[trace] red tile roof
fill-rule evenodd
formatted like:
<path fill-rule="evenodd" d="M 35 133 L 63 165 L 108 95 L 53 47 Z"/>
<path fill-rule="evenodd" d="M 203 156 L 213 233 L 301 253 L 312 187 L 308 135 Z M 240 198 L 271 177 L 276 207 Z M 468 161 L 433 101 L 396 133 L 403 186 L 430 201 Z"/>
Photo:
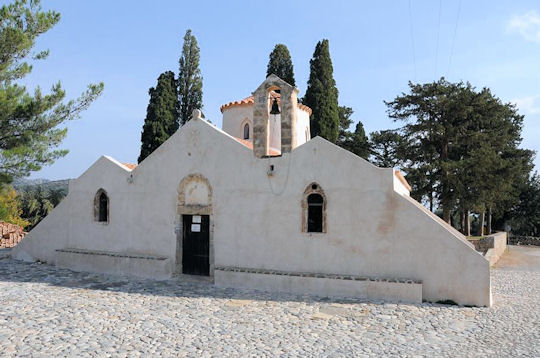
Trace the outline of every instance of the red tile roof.
<path fill-rule="evenodd" d="M 235 139 L 242 144 L 252 150 L 253 150 L 253 144 L 251 141 L 235 137 L 233 138 Z M 271 148 L 269 150 L 269 155 L 272 156 L 277 156 L 281 155 L 281 153 Z"/>
<path fill-rule="evenodd" d="M 221 106 L 220 109 L 222 113 L 224 109 L 226 109 L 234 106 L 247 105 L 253 105 L 254 101 L 254 99 L 253 95 L 250 96 L 245 98 L 241 100 L 230 102 Z M 298 108 L 308 113 L 310 116 L 312 112 L 311 108 L 303 104 L 299 103 L 298 104 Z M 271 97 L 277 99 L 279 104 L 280 100 L 280 94 L 273 91 L 271 91 Z"/>
<path fill-rule="evenodd" d="M 137 164 L 125 163 L 123 163 L 121 164 L 127 167 L 131 170 L 135 169 L 137 166 Z"/>

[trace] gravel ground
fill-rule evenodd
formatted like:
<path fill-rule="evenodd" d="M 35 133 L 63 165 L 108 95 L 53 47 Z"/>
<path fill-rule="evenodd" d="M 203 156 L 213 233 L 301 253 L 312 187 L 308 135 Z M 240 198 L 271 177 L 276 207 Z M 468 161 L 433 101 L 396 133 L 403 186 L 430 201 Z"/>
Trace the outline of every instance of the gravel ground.
<path fill-rule="evenodd" d="M 0 261 L 0 356 L 58 356 L 242 356 L 447 356 L 456 357 L 503 356 L 514 357 L 519 356 L 540 357 L 540 270 L 520 269 L 519 265 L 492 270 L 494 307 L 490 308 L 471 308 L 430 304 L 412 305 L 354 301 L 333 301 L 313 297 L 266 293 L 244 290 L 215 288 L 208 282 L 151 281 L 69 271 L 44 264 L 30 264 L 4 259 Z"/>

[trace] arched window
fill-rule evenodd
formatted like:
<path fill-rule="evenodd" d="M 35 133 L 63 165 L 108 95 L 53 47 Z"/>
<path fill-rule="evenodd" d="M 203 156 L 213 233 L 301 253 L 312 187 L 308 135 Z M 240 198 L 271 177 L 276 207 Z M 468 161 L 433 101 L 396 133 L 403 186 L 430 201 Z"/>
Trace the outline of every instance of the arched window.
<path fill-rule="evenodd" d="M 319 194 L 314 193 L 309 195 L 307 200 L 308 202 L 308 219 L 307 232 L 323 232 L 323 205 L 324 201 L 323 197 Z"/>
<path fill-rule="evenodd" d="M 98 222 L 107 223 L 109 222 L 109 199 L 106 193 L 103 189 L 99 189 L 95 196 L 94 203 L 94 220 Z"/>
<path fill-rule="evenodd" d="M 313 183 L 308 186 L 304 192 L 304 197 L 302 205 L 303 213 L 303 220 L 302 231 L 310 233 L 326 233 L 326 201 L 324 193 L 320 186 L 316 183 Z"/>
<path fill-rule="evenodd" d="M 244 132 L 243 135 L 243 139 L 247 140 L 250 139 L 250 130 L 249 125 L 247 122 L 244 126 L 243 131 Z"/>

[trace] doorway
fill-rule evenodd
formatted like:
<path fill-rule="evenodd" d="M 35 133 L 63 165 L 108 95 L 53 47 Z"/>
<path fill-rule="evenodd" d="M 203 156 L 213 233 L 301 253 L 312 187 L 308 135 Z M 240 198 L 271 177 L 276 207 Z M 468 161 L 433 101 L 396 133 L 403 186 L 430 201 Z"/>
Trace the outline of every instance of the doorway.
<path fill-rule="evenodd" d="M 209 215 L 182 215 L 182 230 L 183 234 L 182 245 L 182 273 L 184 274 L 209 276 L 209 232 L 210 234 Z"/>

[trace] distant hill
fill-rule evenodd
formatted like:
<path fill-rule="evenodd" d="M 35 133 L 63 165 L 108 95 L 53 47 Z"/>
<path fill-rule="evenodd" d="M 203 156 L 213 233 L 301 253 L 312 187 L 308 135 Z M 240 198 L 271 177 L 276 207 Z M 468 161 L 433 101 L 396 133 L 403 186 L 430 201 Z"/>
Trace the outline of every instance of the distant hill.
<path fill-rule="evenodd" d="M 52 181 L 45 179 L 19 179 L 14 181 L 13 186 L 17 192 L 22 212 L 20 217 L 30 222 L 25 228 L 26 231 L 30 231 L 34 227 L 58 205 L 68 193 L 68 189 L 69 179 Z"/>
<path fill-rule="evenodd" d="M 46 179 L 21 179 L 14 179 L 13 186 L 17 192 L 28 189 L 30 187 L 39 186 L 51 190 L 60 190 L 66 194 L 68 190 L 68 184 L 70 179 L 57 180 L 53 181 Z"/>

